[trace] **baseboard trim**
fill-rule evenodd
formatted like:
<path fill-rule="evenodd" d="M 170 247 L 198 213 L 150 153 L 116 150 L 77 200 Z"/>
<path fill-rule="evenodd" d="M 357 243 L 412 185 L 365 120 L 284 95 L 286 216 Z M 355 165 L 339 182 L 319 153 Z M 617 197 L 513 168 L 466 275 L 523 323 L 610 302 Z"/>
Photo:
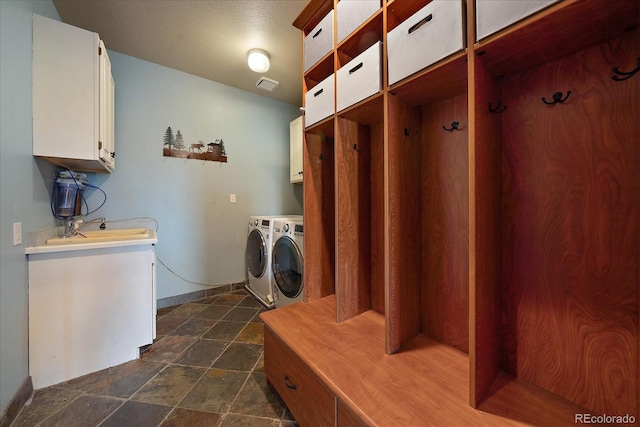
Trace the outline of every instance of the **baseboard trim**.
<path fill-rule="evenodd" d="M 22 385 L 7 407 L 6 411 L 0 414 L 0 427 L 9 427 L 17 417 L 20 411 L 31 395 L 33 390 L 32 378 L 29 376 Z"/>
<path fill-rule="evenodd" d="M 169 297 L 160 299 L 157 300 L 157 308 L 160 309 L 182 304 L 200 299 L 218 295 L 224 293 L 231 292 L 237 290 L 244 289 L 246 282 L 238 282 L 225 285 L 222 285 L 207 289 Z"/>

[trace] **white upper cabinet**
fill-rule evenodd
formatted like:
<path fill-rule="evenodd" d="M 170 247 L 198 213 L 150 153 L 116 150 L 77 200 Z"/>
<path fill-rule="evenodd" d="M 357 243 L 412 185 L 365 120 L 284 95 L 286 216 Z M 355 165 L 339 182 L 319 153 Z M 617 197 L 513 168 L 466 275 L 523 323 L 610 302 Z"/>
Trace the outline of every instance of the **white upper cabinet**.
<path fill-rule="evenodd" d="M 77 171 L 94 172 L 112 172 L 115 167 L 114 120 L 114 83 L 111 73 L 111 65 L 104 45 L 100 40 L 98 34 L 65 24 L 42 16 L 33 15 L 33 155 L 43 158 L 59 166 Z"/>
<path fill-rule="evenodd" d="M 290 122 L 290 183 L 303 183 L 303 125 L 302 116 L 301 116 Z"/>

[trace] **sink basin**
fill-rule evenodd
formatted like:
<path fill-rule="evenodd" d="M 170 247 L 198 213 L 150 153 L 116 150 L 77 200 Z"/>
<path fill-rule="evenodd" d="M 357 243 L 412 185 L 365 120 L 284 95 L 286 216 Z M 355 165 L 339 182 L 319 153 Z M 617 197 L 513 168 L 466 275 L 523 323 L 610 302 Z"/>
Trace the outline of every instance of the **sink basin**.
<path fill-rule="evenodd" d="M 59 237 L 51 238 L 46 241 L 46 244 L 50 245 L 73 244 L 123 241 L 149 238 L 151 235 L 150 229 L 146 228 L 133 228 L 131 229 L 119 229 L 103 230 L 81 231 L 77 234 L 69 237 Z"/>

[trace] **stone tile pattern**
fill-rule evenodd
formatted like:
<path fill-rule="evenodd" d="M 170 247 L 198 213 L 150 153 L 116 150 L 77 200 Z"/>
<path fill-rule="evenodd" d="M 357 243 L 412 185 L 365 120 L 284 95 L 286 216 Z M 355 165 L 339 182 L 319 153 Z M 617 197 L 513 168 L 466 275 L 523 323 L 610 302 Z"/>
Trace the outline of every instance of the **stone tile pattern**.
<path fill-rule="evenodd" d="M 139 359 L 36 391 L 13 422 L 12 427 L 35 426 L 56 426 L 75 427 L 98 426 L 109 427 L 202 426 L 213 427 L 244 426 L 255 427 L 298 426 L 279 398 L 266 383 L 263 360 L 263 324 L 257 315 L 265 309 L 242 289 L 230 292 L 160 309 L 157 318 L 157 338 Z"/>

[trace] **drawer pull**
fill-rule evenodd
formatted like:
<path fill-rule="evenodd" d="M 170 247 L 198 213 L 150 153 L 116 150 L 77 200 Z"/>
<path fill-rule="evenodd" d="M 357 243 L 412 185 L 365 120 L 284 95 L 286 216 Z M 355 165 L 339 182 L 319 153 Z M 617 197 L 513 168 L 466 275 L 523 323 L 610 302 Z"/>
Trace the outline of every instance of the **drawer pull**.
<path fill-rule="evenodd" d="M 314 94 L 313 96 L 316 97 L 320 95 L 323 91 L 323 89 L 321 89 L 315 93 Z"/>
<path fill-rule="evenodd" d="M 313 34 L 312 38 L 316 38 L 322 31 L 322 28 L 321 28 L 314 34 Z"/>
<path fill-rule="evenodd" d="M 295 390 L 297 390 L 297 386 L 294 384 L 290 383 L 290 380 L 288 375 L 285 375 L 284 378 L 285 385 L 290 389 Z"/>
<path fill-rule="evenodd" d="M 408 34 L 410 34 L 414 32 L 424 25 L 432 20 L 432 14 L 429 14 L 428 16 L 424 18 L 420 21 L 412 26 L 408 29 Z"/>
<path fill-rule="evenodd" d="M 349 74 L 351 74 L 355 72 L 363 66 L 363 62 L 360 62 L 360 63 L 351 69 L 349 70 Z"/>

